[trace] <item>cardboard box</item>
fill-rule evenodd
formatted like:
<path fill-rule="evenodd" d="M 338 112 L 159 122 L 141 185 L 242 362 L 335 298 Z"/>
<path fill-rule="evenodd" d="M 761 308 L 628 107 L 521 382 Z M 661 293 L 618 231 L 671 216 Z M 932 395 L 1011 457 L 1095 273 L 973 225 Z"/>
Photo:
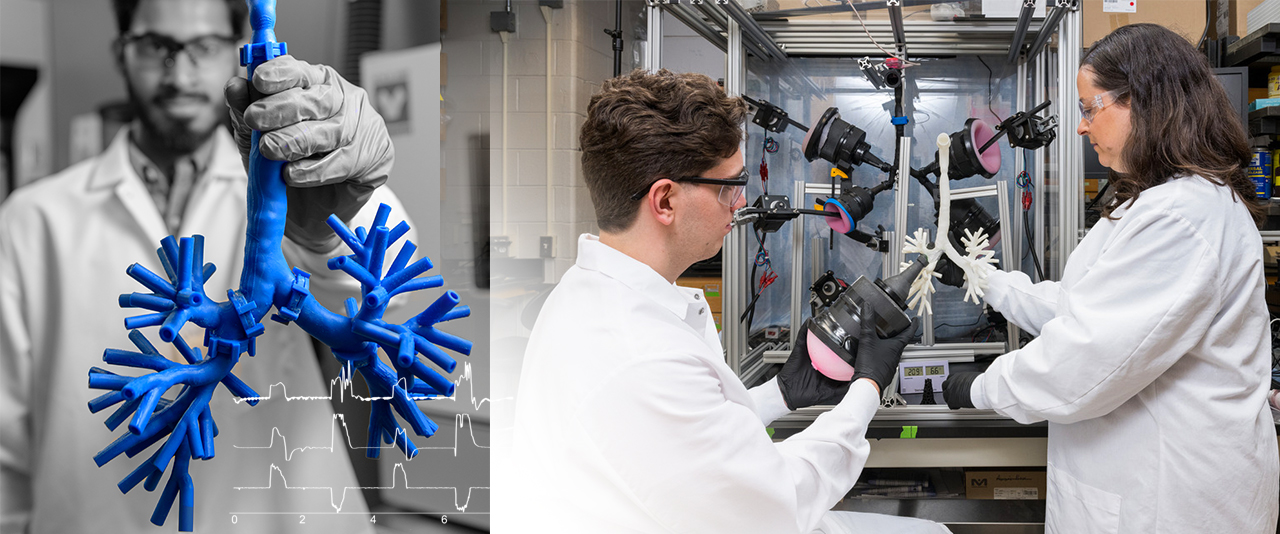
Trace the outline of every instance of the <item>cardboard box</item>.
<path fill-rule="evenodd" d="M 1238 37 L 1244 37 L 1248 35 L 1247 24 L 1247 17 L 1248 13 L 1262 4 L 1264 0 L 1220 0 L 1218 13 L 1219 19 L 1215 25 L 1221 36 L 1232 35 Z M 1225 28 L 1226 33 L 1220 32 Z"/>
<path fill-rule="evenodd" d="M 680 286 L 698 289 L 702 290 L 708 304 L 710 311 L 716 314 L 722 312 L 721 277 L 682 277 L 677 279 L 676 284 Z"/>
<path fill-rule="evenodd" d="M 1206 4 L 1201 0 L 1131 0 L 1133 12 L 1127 13 L 1103 12 L 1103 0 L 1083 0 L 1082 43 L 1086 49 L 1095 42 L 1121 26 L 1142 22 L 1159 24 L 1181 35 L 1193 44 L 1197 43 L 1205 29 L 1206 17 Z"/>
<path fill-rule="evenodd" d="M 966 498 L 971 499 L 1002 500 L 1044 500 L 1046 495 L 1046 473 L 1042 471 L 974 471 L 965 471 Z"/>

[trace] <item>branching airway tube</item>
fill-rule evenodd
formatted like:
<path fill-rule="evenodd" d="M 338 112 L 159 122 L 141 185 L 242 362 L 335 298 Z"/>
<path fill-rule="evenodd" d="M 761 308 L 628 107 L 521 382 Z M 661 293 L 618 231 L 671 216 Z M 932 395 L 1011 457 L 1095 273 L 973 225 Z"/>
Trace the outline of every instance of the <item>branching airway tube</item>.
<path fill-rule="evenodd" d="M 343 365 L 344 380 L 359 370 L 372 395 L 367 455 L 376 458 L 383 443 L 396 445 L 411 459 L 418 451 L 392 412 L 400 415 L 418 436 L 431 437 L 438 427 L 415 405 L 416 401 L 453 395 L 455 384 L 443 375 L 453 372 L 458 362 L 443 349 L 469 356 L 473 344 L 436 328 L 438 324 L 471 314 L 454 291 L 447 291 L 425 310 L 402 325 L 382 320 L 388 303 L 395 295 L 443 286 L 440 276 L 418 277 L 433 267 L 426 257 L 410 263 L 417 246 L 407 240 L 384 272 L 388 249 L 410 229 L 405 222 L 388 229 L 389 206 L 380 205 L 371 228 L 350 229 L 334 215 L 327 222 L 353 253 L 329 261 L 329 269 L 343 271 L 361 282 L 361 300 L 347 299 L 345 316 L 326 309 L 309 294 L 309 273 L 289 266 L 281 251 L 287 205 L 281 171 L 285 162 L 269 160 L 258 152 L 260 132 L 253 132 L 250 160 L 245 259 L 238 290 L 228 291 L 228 301 L 216 302 L 205 293 L 204 285 L 216 268 L 203 260 L 203 236 L 164 239 L 157 251 L 164 277 L 134 263 L 125 272 L 151 292 L 120 295 L 119 306 L 149 311 L 124 322 L 136 351 L 106 349 L 103 359 L 106 364 L 150 370 L 141 376 L 124 376 L 96 367 L 89 370 L 89 388 L 108 391 L 87 404 L 93 414 L 120 404 L 105 423 L 112 431 L 128 419 L 128 430 L 93 458 L 99 467 L 124 454 L 132 458 L 158 444 L 150 456 L 117 485 L 125 494 L 141 483 L 148 492 L 157 489 L 166 469 L 170 474 L 150 521 L 161 526 L 178 500 L 178 531 L 192 532 L 194 520 L 194 483 L 188 471 L 190 460 L 212 460 L 218 429 L 208 404 L 219 384 L 252 407 L 260 400 L 256 392 L 231 372 L 242 354 L 256 355 L 255 338 L 265 330 L 260 321 L 275 307 L 272 319 L 284 324 L 296 322 L 303 330 L 330 346 Z M 241 50 L 241 64 L 247 66 L 250 80 L 257 65 L 288 52 L 286 44 L 274 41 L 275 0 L 250 0 L 253 42 Z M 187 363 L 168 361 L 139 329 L 158 325 L 160 340 L 173 345 Z M 205 330 L 204 350 L 189 346 L 177 332 L 189 321 Z M 161 396 L 168 388 L 181 385 L 181 391 L 173 401 Z M 379 348 L 387 354 L 390 365 L 378 356 Z"/>
<path fill-rule="evenodd" d="M 919 228 L 911 235 L 905 237 L 904 254 L 924 254 L 928 259 L 928 263 L 911 285 L 907 304 L 921 314 L 931 312 L 930 297 L 935 291 L 934 278 L 942 276 L 935 272 L 937 263 L 944 255 L 963 270 L 964 274 L 966 294 L 964 300 L 977 304 L 987 285 L 987 275 L 997 261 L 994 257 L 994 251 L 989 250 L 988 236 L 981 229 L 975 234 L 966 229 L 962 242 L 965 247 L 965 253 L 955 250 L 949 238 L 950 213 L 951 203 L 948 171 L 950 138 L 947 134 L 939 134 L 937 139 L 939 171 L 938 176 L 939 199 L 938 242 L 929 242 L 928 231 Z M 910 265 L 909 261 L 900 266 L 903 271 Z"/>

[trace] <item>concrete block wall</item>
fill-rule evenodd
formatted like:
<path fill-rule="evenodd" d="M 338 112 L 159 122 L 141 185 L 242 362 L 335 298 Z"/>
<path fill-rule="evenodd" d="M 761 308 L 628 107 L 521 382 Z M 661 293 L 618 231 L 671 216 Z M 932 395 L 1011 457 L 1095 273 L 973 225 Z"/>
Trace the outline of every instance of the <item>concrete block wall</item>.
<path fill-rule="evenodd" d="M 596 231 L 594 210 L 581 175 L 577 135 L 592 93 L 597 92 L 601 82 L 613 74 L 612 41 L 602 30 L 614 27 L 615 3 L 611 0 L 568 0 L 562 9 L 551 9 L 551 52 L 547 54 L 547 26 L 536 0 L 518 0 L 511 3 L 517 19 L 517 30 L 509 39 L 507 54 L 507 133 L 505 170 L 503 162 L 503 100 L 502 43 L 498 35 L 488 31 L 488 12 L 505 9 L 505 2 L 468 3 L 467 7 L 449 5 L 451 20 L 456 10 L 466 10 L 468 19 L 483 20 L 486 33 L 471 54 L 483 55 L 473 60 L 488 68 L 488 130 L 491 134 L 491 235 L 506 235 L 511 241 L 511 258 L 538 259 L 541 236 L 555 237 L 555 259 L 547 263 L 545 280 L 558 280 L 574 262 L 578 235 Z M 624 38 L 629 52 L 634 43 L 634 27 L 642 4 L 634 0 L 624 2 Z M 634 54 L 624 53 L 624 71 L 634 67 Z M 548 138 L 548 77 L 550 81 L 550 134 Z M 445 40 L 446 46 L 455 39 L 452 30 Z M 551 173 L 546 172 L 549 157 Z M 504 190 L 507 202 L 503 211 Z M 551 197 L 548 213 L 548 189 Z"/>

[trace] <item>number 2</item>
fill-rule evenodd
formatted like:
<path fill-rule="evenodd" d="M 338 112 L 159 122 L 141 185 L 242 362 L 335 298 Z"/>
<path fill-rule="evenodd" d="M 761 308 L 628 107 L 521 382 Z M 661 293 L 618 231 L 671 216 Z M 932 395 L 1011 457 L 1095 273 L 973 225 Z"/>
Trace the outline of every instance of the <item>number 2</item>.
<path fill-rule="evenodd" d="M 300 519 L 299 524 L 305 524 L 305 515 L 299 515 Z"/>

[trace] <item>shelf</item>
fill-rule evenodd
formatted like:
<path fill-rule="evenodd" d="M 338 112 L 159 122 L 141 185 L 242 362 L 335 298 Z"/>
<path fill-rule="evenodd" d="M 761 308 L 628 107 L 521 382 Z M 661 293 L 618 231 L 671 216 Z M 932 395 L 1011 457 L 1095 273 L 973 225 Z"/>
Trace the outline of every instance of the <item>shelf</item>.
<path fill-rule="evenodd" d="M 903 438 L 905 427 L 913 427 L 906 433 L 917 439 L 942 438 L 1046 438 L 1048 426 L 1044 422 L 1028 425 L 1020 424 L 993 411 L 972 409 L 950 410 L 944 405 L 924 406 L 914 405 L 901 407 L 879 409 L 869 425 L 866 436 L 870 439 L 886 439 Z M 799 410 L 775 420 L 770 426 L 774 431 L 773 439 L 784 439 L 805 429 L 820 415 L 831 409 L 831 406 L 817 406 Z"/>
<path fill-rule="evenodd" d="M 921 518 L 945 524 L 956 534 L 963 532 L 1004 533 L 1044 532 L 1046 500 L 1015 500 L 927 499 L 878 499 L 849 497 L 834 505 L 833 510 L 881 514 Z"/>
<path fill-rule="evenodd" d="M 867 38 L 868 30 L 876 41 L 888 47 L 894 42 L 891 24 L 886 20 L 866 20 L 866 32 L 857 20 L 761 20 L 760 26 L 788 56 L 831 56 L 844 57 L 881 56 L 885 54 Z M 1008 54 L 1017 21 L 1013 19 L 992 19 L 960 22 L 942 21 L 905 21 L 904 28 L 908 50 L 911 57 L 951 57 L 963 54 Z M 1043 19 L 1033 19 L 1025 37 L 1024 45 L 1032 43 L 1043 24 Z"/>
<path fill-rule="evenodd" d="M 1280 106 L 1271 106 L 1258 109 L 1248 114 L 1248 130 L 1251 136 L 1272 135 L 1280 135 Z"/>
<path fill-rule="evenodd" d="M 1242 66 L 1250 67 L 1249 82 L 1249 87 L 1266 87 L 1267 75 L 1271 66 L 1280 65 L 1280 23 L 1269 23 L 1239 40 L 1228 45 L 1223 60 L 1223 66 L 1229 67 Z"/>

